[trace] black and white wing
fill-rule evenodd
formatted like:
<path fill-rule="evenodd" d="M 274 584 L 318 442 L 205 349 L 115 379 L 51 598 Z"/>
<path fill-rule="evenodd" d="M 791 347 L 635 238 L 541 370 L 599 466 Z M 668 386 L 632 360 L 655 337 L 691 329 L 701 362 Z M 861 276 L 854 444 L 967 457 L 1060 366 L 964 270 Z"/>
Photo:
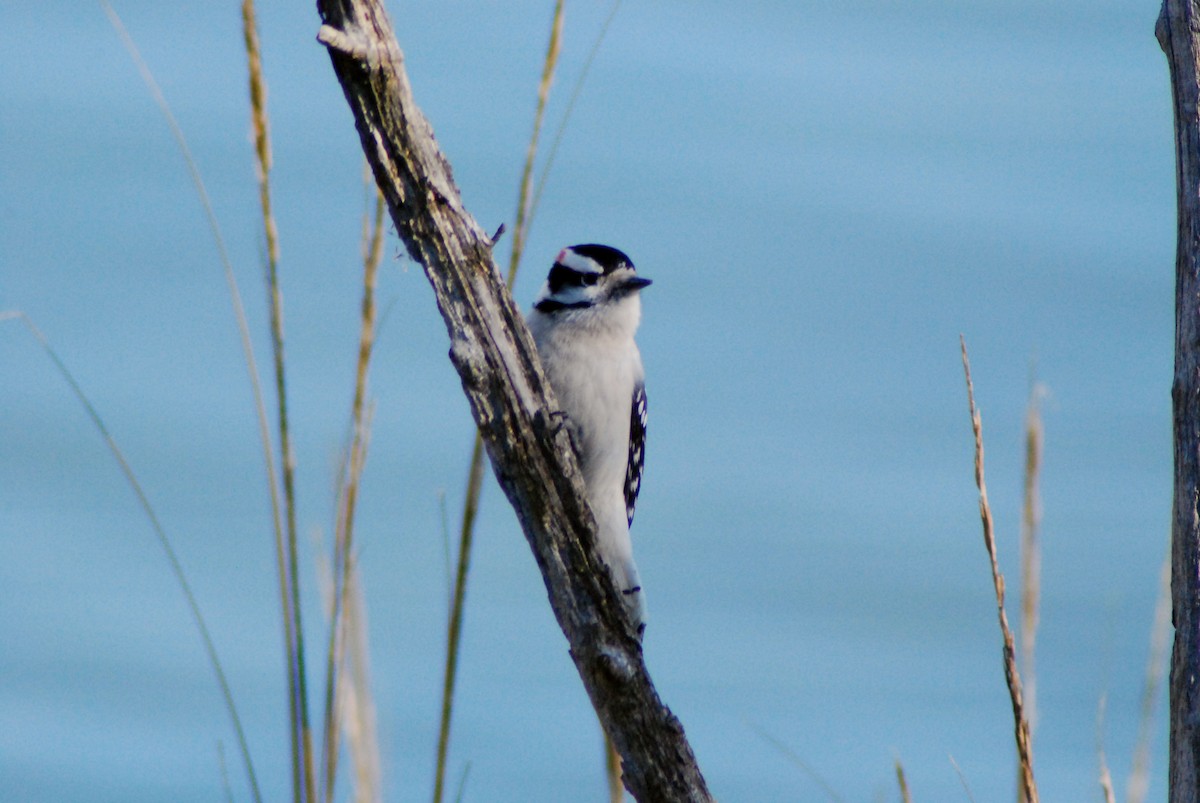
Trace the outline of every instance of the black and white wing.
<path fill-rule="evenodd" d="M 644 384 L 640 382 L 634 388 L 631 409 L 631 418 L 627 470 L 625 482 L 625 496 L 628 522 L 631 526 L 634 515 L 637 497 L 640 489 L 644 466 L 647 414 L 647 400 Z"/>

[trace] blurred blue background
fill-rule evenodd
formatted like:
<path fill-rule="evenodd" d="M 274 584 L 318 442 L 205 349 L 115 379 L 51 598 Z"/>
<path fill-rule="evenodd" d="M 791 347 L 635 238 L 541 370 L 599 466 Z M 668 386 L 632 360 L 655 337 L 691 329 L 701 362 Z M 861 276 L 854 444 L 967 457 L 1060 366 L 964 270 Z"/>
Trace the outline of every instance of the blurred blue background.
<path fill-rule="evenodd" d="M 594 240 L 622 247 L 651 279 L 640 336 L 652 409 L 647 471 L 633 536 L 651 607 L 645 654 L 662 696 L 683 721 L 713 791 L 723 801 L 822 800 L 826 792 L 771 740 L 786 746 L 845 800 L 898 800 L 892 763 L 902 760 L 916 800 L 966 800 L 957 766 L 977 801 L 1013 800 L 1015 760 L 991 581 L 980 532 L 958 334 L 966 335 L 985 430 L 989 487 L 1015 623 L 1023 420 L 1032 366 L 1047 389 L 1036 771 L 1045 800 L 1098 797 L 1096 704 L 1108 694 L 1104 742 L 1120 794 L 1128 773 L 1170 504 L 1174 211 L 1172 126 L 1167 65 L 1153 37 L 1155 2 L 708 2 L 624 3 L 597 58 L 547 184 L 515 295 L 527 308 L 559 247 Z M 58 1 L 7 7 L 0 72 L 0 308 L 26 311 L 69 364 L 142 480 L 190 575 L 230 677 L 268 799 L 287 798 L 288 758 L 283 664 L 268 503 L 250 393 L 219 261 L 175 142 L 98 5 Z M 236 800 L 249 799 L 226 714 L 184 602 L 132 493 L 69 389 L 27 332 L 12 320 L 0 326 L 0 799 L 29 801 L 220 800 L 223 750 Z M 388 800 L 426 800 L 431 786 L 447 599 L 441 501 L 456 528 L 473 429 L 423 272 L 399 256 L 381 269 L 383 323 L 371 385 L 376 411 L 357 531 L 370 614 L 371 650 Z M 330 531 L 333 477 L 346 432 L 357 342 L 363 190 L 360 146 L 307 2 L 258 4 L 272 128 L 310 645 L 322 641 L 315 536 Z M 477 536 L 451 756 L 451 789 L 468 766 L 466 801 L 604 800 L 600 734 L 513 513 L 490 477 Z M 553 2 L 391 3 L 415 92 L 452 164 L 469 208 L 487 230 L 512 220 Z M 187 135 L 223 226 L 265 367 L 268 354 L 260 233 L 238 3 L 118 1 L 117 5 Z M 610 6 L 568 2 L 563 58 L 548 112 L 547 144 Z M 1165 711 L 1160 699 L 1151 800 L 1165 796 Z"/>

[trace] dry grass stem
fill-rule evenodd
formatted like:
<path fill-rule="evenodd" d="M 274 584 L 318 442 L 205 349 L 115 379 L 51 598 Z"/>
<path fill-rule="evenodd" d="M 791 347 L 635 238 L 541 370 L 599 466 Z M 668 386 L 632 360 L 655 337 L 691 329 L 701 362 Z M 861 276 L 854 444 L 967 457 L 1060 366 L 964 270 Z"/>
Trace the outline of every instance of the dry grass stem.
<path fill-rule="evenodd" d="M 360 410 L 355 433 L 343 467 L 339 472 L 334 539 L 328 603 L 330 626 L 326 654 L 324 712 L 321 772 L 323 801 L 333 801 L 338 764 L 340 736 L 345 730 L 342 692 L 348 681 L 343 676 L 347 663 L 347 647 L 356 623 L 350 620 L 356 583 L 353 544 L 353 529 L 357 490 L 360 485 L 366 457 L 372 408 L 369 404 L 364 412 Z M 362 699 L 362 705 L 370 705 L 370 690 L 359 686 L 354 693 Z M 365 641 L 366 633 L 359 637 Z"/>
<path fill-rule="evenodd" d="M 447 622 L 449 622 L 453 608 L 453 601 L 455 595 L 451 553 L 448 514 L 446 500 L 446 494 L 445 490 L 438 490 L 439 517 L 441 528 L 441 537 L 443 549 L 443 561 L 445 580 Z"/>
<path fill-rule="evenodd" d="M 375 739 L 372 699 L 366 671 L 366 630 L 353 617 L 364 610 L 365 602 L 354 597 L 358 592 L 353 547 L 354 524 L 359 489 L 366 459 L 370 428 L 371 411 L 366 402 L 370 362 L 375 341 L 377 276 L 382 257 L 384 233 L 384 205 L 382 195 L 375 190 L 374 216 L 364 215 L 363 259 L 363 292 L 361 305 L 360 334 L 351 411 L 351 442 L 338 478 L 338 498 L 333 557 L 330 629 L 326 658 L 325 708 L 322 769 L 324 801 L 332 801 L 334 793 L 341 733 L 346 732 L 356 772 L 356 794 L 361 801 L 378 794 L 378 746 Z M 350 678 L 342 678 L 348 638 L 351 646 Z M 350 723 L 342 721 L 343 715 L 353 717 L 356 725 L 347 731 Z M 347 701 L 353 703 L 353 710 L 346 708 Z M 370 723 L 363 718 L 370 712 Z"/>
<path fill-rule="evenodd" d="M 1171 557 L 1168 551 L 1161 568 L 1158 594 L 1151 634 L 1149 654 L 1140 705 L 1139 720 L 1131 771 L 1126 790 L 1126 803 L 1143 803 L 1148 793 L 1152 743 L 1154 735 L 1153 722 L 1160 689 L 1166 670 L 1168 654 L 1168 644 L 1171 628 Z"/>
<path fill-rule="evenodd" d="M 284 648 L 288 673 L 288 716 L 290 741 L 292 745 L 292 787 L 294 800 L 315 799 L 311 783 L 312 754 L 308 736 L 304 662 L 295 560 L 288 557 L 295 553 L 295 523 L 290 446 L 287 436 L 287 403 L 282 391 L 281 349 L 272 337 L 275 355 L 277 396 L 280 400 L 280 424 L 283 473 L 287 510 L 287 541 L 284 537 L 274 464 L 270 470 L 271 502 L 275 515 L 275 541 L 276 571 L 280 585 Z M 271 165 L 269 121 L 266 111 L 266 87 L 252 0 L 245 0 L 241 6 L 242 26 L 250 84 L 251 118 L 254 136 L 254 164 L 258 178 L 259 201 L 262 206 L 273 335 L 278 305 L 276 271 L 278 260 L 278 237 L 272 212 L 269 176 Z"/>
<path fill-rule="evenodd" d="M 253 0 L 244 0 L 242 7 L 244 44 L 247 55 L 255 158 L 266 247 L 267 286 L 270 298 L 271 328 L 276 382 L 287 529 L 286 542 L 280 520 L 278 494 L 274 470 L 270 471 L 275 519 L 275 541 L 287 664 L 293 795 L 294 800 L 315 800 L 313 781 L 311 741 L 309 733 L 301 619 L 297 571 L 294 490 L 294 468 L 288 427 L 282 344 L 282 302 L 277 281 L 278 237 L 271 206 L 269 179 L 271 160 L 265 81 L 263 76 Z"/>
<path fill-rule="evenodd" d="M 369 666 L 368 633 L 365 602 L 355 560 L 351 558 L 350 567 L 346 575 L 342 619 L 345 636 L 345 654 L 348 664 L 343 672 L 339 674 L 339 708 L 342 713 L 342 732 L 345 737 L 354 771 L 353 782 L 355 803 L 381 803 L 382 792 L 379 745 Z"/>
<path fill-rule="evenodd" d="M 1115 803 L 1115 798 L 1112 785 L 1112 780 L 1107 765 L 1102 764 L 1100 771 L 1100 784 L 1105 803 Z M 1103 755 L 1101 759 L 1103 762 Z"/>
<path fill-rule="evenodd" d="M 482 436 L 476 431 L 470 460 L 460 532 L 458 555 L 447 635 L 447 650 L 444 670 L 442 702 L 436 756 L 433 801 L 439 803 L 443 800 L 459 648 L 474 529 L 484 475 Z M 549 40 L 538 90 L 533 129 L 522 171 L 506 286 L 511 290 L 517 274 L 533 213 L 530 197 L 533 172 L 546 104 L 561 51 L 561 38 L 564 21 L 564 0 L 556 0 Z"/>
<path fill-rule="evenodd" d="M 895 762 L 895 770 L 902 803 L 913 803 L 903 767 L 898 758 Z"/>
<path fill-rule="evenodd" d="M 175 580 L 181 591 L 199 633 L 206 656 L 217 680 L 221 695 L 234 729 L 254 800 L 260 803 L 262 799 L 244 731 L 231 690 L 205 619 L 178 557 L 167 534 L 135 473 L 96 409 L 43 333 L 24 312 L 16 311 L 0 311 L 0 322 L 7 320 L 19 320 L 37 341 L 84 409 L 94 427 L 102 437 L 134 494 L 163 550 Z"/>
<path fill-rule="evenodd" d="M 1044 440 L 1044 430 L 1039 403 L 1045 391 L 1040 384 L 1032 382 L 1026 417 L 1024 483 L 1020 541 L 1021 569 L 1021 663 L 1026 715 L 1029 725 L 1031 741 L 1036 728 L 1037 719 L 1035 653 L 1040 601 L 1040 572 L 1041 554 L 1039 538 L 1041 514 L 1039 490 L 1039 482 Z M 1018 783 L 1018 802 L 1025 803 L 1024 786 Z"/>
<path fill-rule="evenodd" d="M 507 278 L 508 288 L 512 288 L 528 234 L 529 217 L 532 205 L 531 191 L 534 166 L 547 102 L 561 51 L 561 39 L 564 21 L 563 0 L 556 0 L 551 31 L 538 92 L 533 128 L 522 172 Z"/>
<path fill-rule="evenodd" d="M 1106 709 L 1106 695 L 1102 694 L 1098 703 L 1096 725 L 1096 745 L 1098 761 L 1098 780 L 1106 803 L 1115 803 L 1115 798 L 1111 776 L 1104 747 L 1104 725 Z"/>
<path fill-rule="evenodd" d="M 984 471 L 984 456 L 981 418 L 975 402 L 965 339 L 959 337 L 975 445 L 975 479 L 979 492 L 979 505 L 985 545 L 988 552 L 998 612 L 998 617 L 1003 639 L 1004 668 L 1013 710 L 1015 737 L 1020 765 L 1020 786 L 1028 803 L 1038 803 L 1038 794 L 1033 772 L 1032 748 L 1028 721 L 1024 711 L 1020 676 L 1016 665 L 1014 643 L 1004 606 L 1005 588 L 1004 579 L 999 569 L 996 553 L 992 515 L 988 501 Z"/>
<path fill-rule="evenodd" d="M 466 582 L 469 575 L 474 523 L 477 513 L 483 478 L 483 442 L 477 432 L 475 439 L 469 470 L 460 535 L 459 549 L 450 614 L 447 630 L 447 650 L 443 678 L 443 684 L 433 798 L 434 803 L 441 803 L 443 797 L 457 670 L 458 654 L 465 603 Z"/>

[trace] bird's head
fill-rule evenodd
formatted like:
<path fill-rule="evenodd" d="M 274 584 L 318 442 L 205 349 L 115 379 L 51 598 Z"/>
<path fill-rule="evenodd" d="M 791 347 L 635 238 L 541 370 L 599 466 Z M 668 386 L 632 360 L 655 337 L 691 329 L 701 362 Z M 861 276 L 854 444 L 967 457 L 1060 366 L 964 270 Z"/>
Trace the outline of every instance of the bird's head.
<path fill-rule="evenodd" d="M 535 310 L 544 314 L 551 315 L 573 310 L 599 309 L 635 297 L 641 289 L 651 284 L 651 280 L 638 276 L 630 258 L 620 250 L 600 244 L 579 244 L 564 249 L 558 254 L 534 305 Z"/>

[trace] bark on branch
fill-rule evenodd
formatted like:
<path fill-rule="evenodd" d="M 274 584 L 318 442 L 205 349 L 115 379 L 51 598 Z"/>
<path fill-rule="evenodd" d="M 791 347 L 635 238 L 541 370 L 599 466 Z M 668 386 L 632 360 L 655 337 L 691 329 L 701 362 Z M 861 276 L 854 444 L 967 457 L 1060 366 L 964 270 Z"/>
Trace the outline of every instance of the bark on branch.
<path fill-rule="evenodd" d="M 1154 31 L 1169 63 L 1174 108 L 1177 179 L 1178 231 L 1176 266 L 1176 354 L 1172 389 L 1174 432 L 1174 494 L 1172 524 L 1172 597 L 1175 632 L 1170 682 L 1169 800 L 1173 803 L 1190 803 L 1200 799 L 1200 111 L 1200 81 L 1197 60 L 1200 50 L 1200 13 L 1194 0 L 1165 0 Z"/>
<path fill-rule="evenodd" d="M 622 757 L 625 785 L 639 801 L 712 801 L 681 725 L 658 697 L 642 659 L 642 649 L 612 581 L 595 553 L 595 525 L 568 435 L 560 420 L 526 326 L 492 259 L 492 240 L 467 212 L 430 127 L 414 101 L 391 25 L 380 0 L 317 0 L 323 24 L 317 37 L 326 47 L 355 119 L 363 148 L 409 256 L 423 265 L 451 338 L 450 357 L 459 375 L 501 486 L 514 507 L 543 576 L 554 613 L 568 641 L 572 657 L 601 722 Z"/>

